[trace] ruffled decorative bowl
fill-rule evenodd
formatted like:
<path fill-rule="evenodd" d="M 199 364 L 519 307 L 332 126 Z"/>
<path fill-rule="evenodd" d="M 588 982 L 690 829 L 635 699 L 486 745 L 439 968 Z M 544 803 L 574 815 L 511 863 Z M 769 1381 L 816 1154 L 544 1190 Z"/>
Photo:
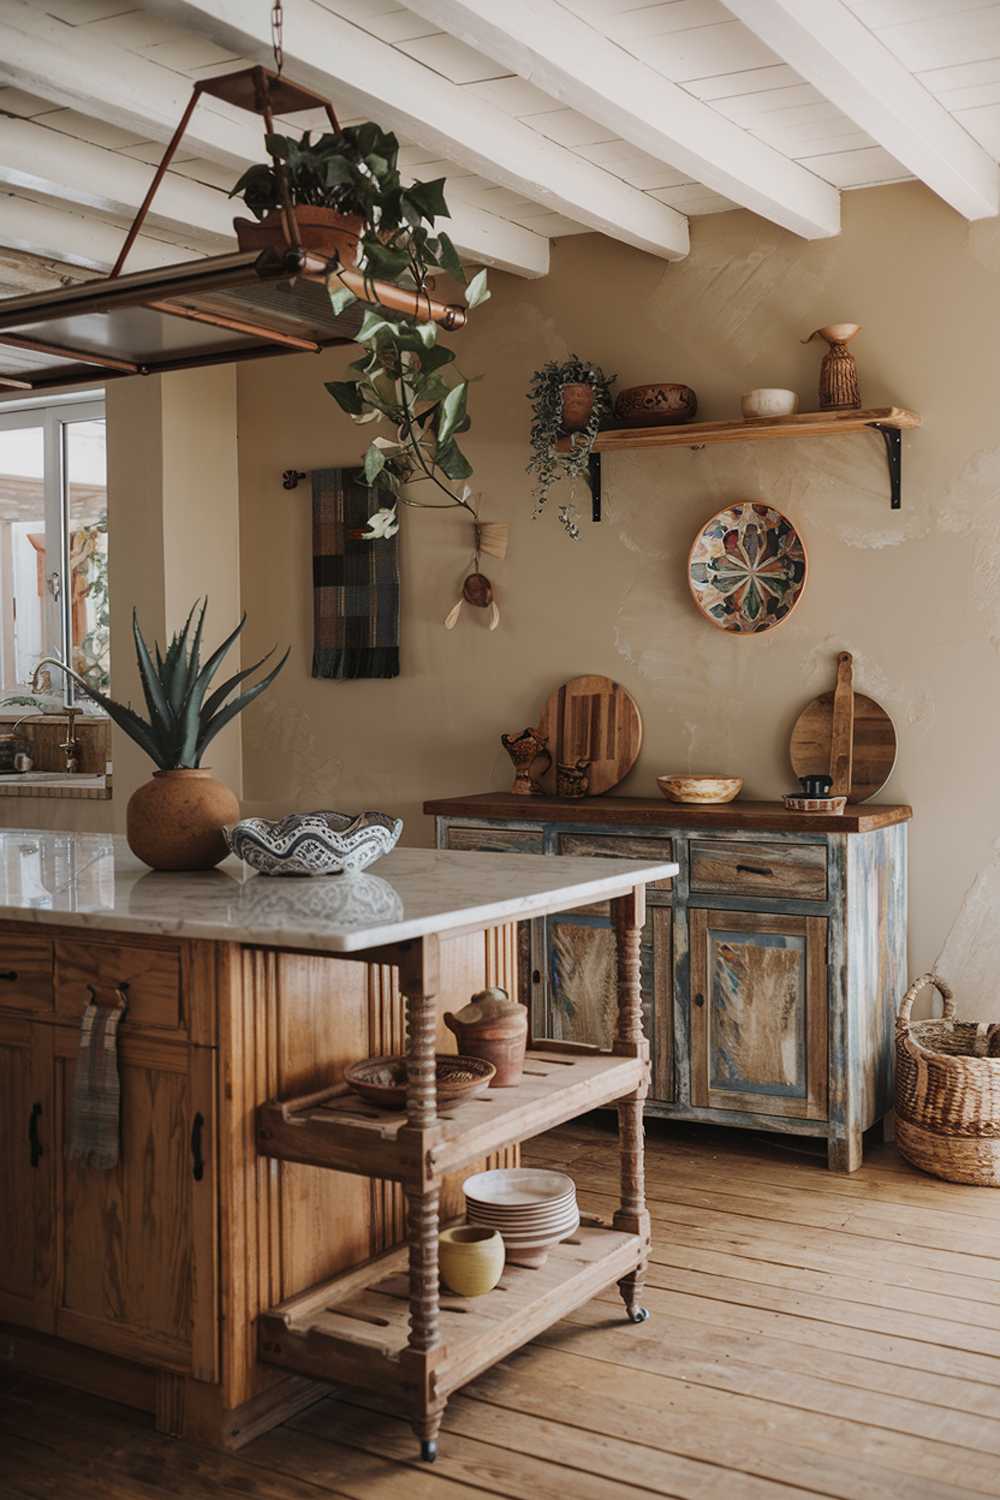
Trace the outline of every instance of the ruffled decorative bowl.
<path fill-rule="evenodd" d="M 359 873 L 392 850 L 398 841 L 403 828 L 402 820 L 377 812 L 364 812 L 356 816 L 328 810 L 302 814 L 291 814 L 277 821 L 250 817 L 226 828 L 223 832 L 231 852 L 264 875 L 310 876 Z"/>

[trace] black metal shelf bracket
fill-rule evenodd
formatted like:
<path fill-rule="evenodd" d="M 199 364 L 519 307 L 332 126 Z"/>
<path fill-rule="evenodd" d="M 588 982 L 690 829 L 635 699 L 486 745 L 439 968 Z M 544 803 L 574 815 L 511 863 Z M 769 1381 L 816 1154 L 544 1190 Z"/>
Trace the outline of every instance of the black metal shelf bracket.
<path fill-rule="evenodd" d="M 869 425 L 882 435 L 885 445 L 890 484 L 890 499 L 891 509 L 898 511 L 901 507 L 901 472 L 902 450 L 902 430 L 897 427 L 876 422 Z"/>
<path fill-rule="evenodd" d="M 600 522 L 602 518 L 602 469 L 601 452 L 590 451 L 588 469 L 589 484 L 592 498 L 592 522 Z"/>

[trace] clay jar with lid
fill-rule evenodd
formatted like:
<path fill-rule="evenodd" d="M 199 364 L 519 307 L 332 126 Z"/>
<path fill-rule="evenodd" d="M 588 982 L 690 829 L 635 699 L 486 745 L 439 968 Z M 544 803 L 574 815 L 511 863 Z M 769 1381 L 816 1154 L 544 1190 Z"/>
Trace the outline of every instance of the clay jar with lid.
<path fill-rule="evenodd" d="M 516 1086 L 521 1079 L 527 1043 L 528 1017 L 526 1008 L 513 999 L 501 987 L 491 987 L 477 993 L 460 1012 L 444 1014 L 444 1023 L 457 1037 L 459 1054 L 486 1060 L 495 1066 L 496 1074 L 490 1084 L 491 1088 Z"/>

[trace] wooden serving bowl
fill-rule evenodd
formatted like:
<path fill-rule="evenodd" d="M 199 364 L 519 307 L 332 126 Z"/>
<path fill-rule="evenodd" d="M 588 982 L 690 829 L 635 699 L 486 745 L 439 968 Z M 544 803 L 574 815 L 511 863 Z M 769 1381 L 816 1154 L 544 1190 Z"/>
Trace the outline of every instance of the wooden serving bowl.
<path fill-rule="evenodd" d="M 345 1070 L 344 1079 L 349 1088 L 375 1107 L 390 1110 L 405 1109 L 407 1086 L 407 1058 L 401 1055 L 371 1057 L 352 1064 Z M 436 1079 L 438 1102 L 451 1102 L 475 1096 L 487 1091 L 496 1072 L 494 1065 L 482 1059 L 438 1054 L 436 1058 Z"/>
<path fill-rule="evenodd" d="M 680 383 L 658 382 L 625 389 L 619 392 L 615 402 L 614 413 L 618 422 L 627 427 L 679 425 L 693 420 L 697 413 L 697 395 L 689 386 Z"/>
<path fill-rule="evenodd" d="M 725 804 L 735 799 L 742 790 L 743 778 L 701 774 L 671 774 L 657 777 L 657 783 L 663 795 L 674 802 L 692 804 Z"/>

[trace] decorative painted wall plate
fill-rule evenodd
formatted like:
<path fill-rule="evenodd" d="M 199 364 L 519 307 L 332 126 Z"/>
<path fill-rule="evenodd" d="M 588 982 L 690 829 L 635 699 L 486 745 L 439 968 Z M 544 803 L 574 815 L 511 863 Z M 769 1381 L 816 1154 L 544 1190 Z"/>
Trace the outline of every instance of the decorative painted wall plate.
<path fill-rule="evenodd" d="M 780 512 L 762 502 L 737 502 L 714 515 L 696 536 L 689 558 L 689 584 L 697 607 L 716 627 L 738 634 L 760 633 L 776 626 L 788 617 L 803 595 L 807 573 L 807 559 L 803 542 L 790 521 Z"/>

